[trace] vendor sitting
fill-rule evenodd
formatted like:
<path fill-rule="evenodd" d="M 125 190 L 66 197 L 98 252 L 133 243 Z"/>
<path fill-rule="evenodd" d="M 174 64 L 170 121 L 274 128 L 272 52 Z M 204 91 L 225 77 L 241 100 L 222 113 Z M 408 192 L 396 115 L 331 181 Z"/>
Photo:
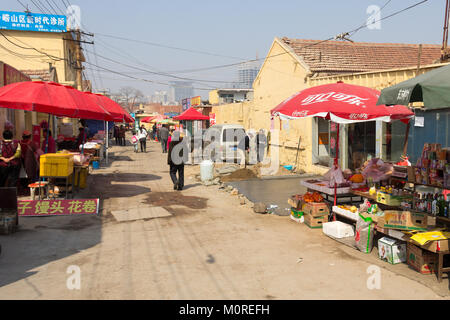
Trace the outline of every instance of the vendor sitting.
<path fill-rule="evenodd" d="M 80 127 L 79 130 L 79 134 L 77 138 L 76 145 L 77 151 L 80 147 L 80 146 L 87 142 L 87 132 L 86 128 L 82 127 Z"/>
<path fill-rule="evenodd" d="M 3 133 L 3 140 L 0 141 L 0 187 L 16 187 L 18 180 L 20 172 L 21 162 L 20 164 L 21 151 L 21 147 L 19 141 L 13 140 L 13 134 L 11 130 L 5 129 Z"/>
<path fill-rule="evenodd" d="M 56 143 L 52 136 L 52 134 L 51 130 L 44 129 L 43 131 L 43 135 L 44 139 L 42 143 L 42 147 L 41 148 L 44 153 L 56 153 Z M 47 131 L 48 133 L 48 140 L 47 137 Z"/>

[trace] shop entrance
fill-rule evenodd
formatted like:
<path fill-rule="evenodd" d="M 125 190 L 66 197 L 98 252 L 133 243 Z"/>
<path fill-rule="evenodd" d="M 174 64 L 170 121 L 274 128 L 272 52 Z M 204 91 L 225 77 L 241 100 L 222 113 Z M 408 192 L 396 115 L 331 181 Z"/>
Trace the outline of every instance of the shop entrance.
<path fill-rule="evenodd" d="M 374 120 L 369 122 L 355 123 L 348 126 L 348 163 L 348 167 L 353 170 L 362 166 L 366 160 L 370 159 L 375 157 L 376 153 L 376 123 Z"/>

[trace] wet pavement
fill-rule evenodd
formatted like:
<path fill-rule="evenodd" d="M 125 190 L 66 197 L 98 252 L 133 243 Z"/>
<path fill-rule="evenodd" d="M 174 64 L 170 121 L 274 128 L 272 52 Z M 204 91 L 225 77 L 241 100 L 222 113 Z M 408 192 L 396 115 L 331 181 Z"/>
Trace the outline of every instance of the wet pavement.
<path fill-rule="evenodd" d="M 261 202 L 265 203 L 267 207 L 274 205 L 279 206 L 272 213 L 283 216 L 288 216 L 290 213 L 290 207 L 287 201 L 290 196 L 296 194 L 301 194 L 307 192 L 306 187 L 304 187 L 299 183 L 303 180 L 317 178 L 319 176 L 305 175 L 303 176 L 296 176 L 294 177 L 286 176 L 274 178 L 255 179 L 243 181 L 230 182 L 226 185 L 230 185 L 238 189 L 240 193 L 247 197 L 251 201 L 254 203 Z"/>

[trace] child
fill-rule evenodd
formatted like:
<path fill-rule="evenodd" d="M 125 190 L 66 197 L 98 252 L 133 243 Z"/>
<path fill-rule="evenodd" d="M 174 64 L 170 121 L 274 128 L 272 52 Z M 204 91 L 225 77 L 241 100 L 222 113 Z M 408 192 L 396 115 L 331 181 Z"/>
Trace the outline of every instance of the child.
<path fill-rule="evenodd" d="M 131 139 L 131 143 L 133 144 L 134 148 L 134 152 L 138 153 L 138 144 L 139 140 L 137 135 L 136 132 L 137 131 L 132 131 L 132 135 L 133 135 Z"/>

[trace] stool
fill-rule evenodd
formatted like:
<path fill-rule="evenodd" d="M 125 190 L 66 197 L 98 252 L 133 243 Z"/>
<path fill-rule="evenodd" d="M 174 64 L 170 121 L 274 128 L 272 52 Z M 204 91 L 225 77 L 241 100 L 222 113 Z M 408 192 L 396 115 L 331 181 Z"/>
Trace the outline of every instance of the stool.
<path fill-rule="evenodd" d="M 33 201 L 35 198 L 36 194 L 35 193 L 36 189 L 39 189 L 39 198 L 42 198 L 41 193 L 42 195 L 41 190 L 42 188 L 47 189 L 48 185 L 48 181 L 40 181 L 42 182 L 38 182 L 30 184 L 28 186 L 30 189 L 30 193 Z"/>
<path fill-rule="evenodd" d="M 445 251 L 443 252 L 438 252 L 438 264 L 437 268 L 438 282 L 442 282 L 442 273 L 445 272 L 450 272 L 450 267 L 443 267 L 443 259 L 445 255 L 450 255 L 450 251 Z"/>

